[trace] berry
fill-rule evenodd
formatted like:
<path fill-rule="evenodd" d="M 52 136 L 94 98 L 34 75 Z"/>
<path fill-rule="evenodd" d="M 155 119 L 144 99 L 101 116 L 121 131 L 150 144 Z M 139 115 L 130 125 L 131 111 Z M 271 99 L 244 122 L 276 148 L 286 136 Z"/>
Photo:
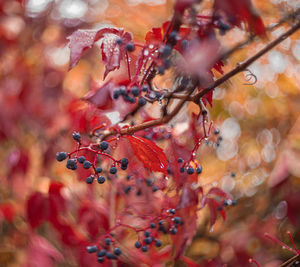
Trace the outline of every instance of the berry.
<path fill-rule="evenodd" d="M 202 172 L 202 166 L 200 166 L 196 168 L 196 172 L 197 174 L 201 174 Z"/>
<path fill-rule="evenodd" d="M 134 51 L 135 47 L 133 43 L 128 43 L 126 46 L 126 50 L 130 52 Z"/>
<path fill-rule="evenodd" d="M 125 86 L 121 86 L 119 90 L 120 91 L 120 95 L 124 95 L 123 96 L 127 95 L 127 91 Z"/>
<path fill-rule="evenodd" d="M 170 233 L 174 235 L 177 234 L 177 228 L 171 228 L 170 231 Z"/>
<path fill-rule="evenodd" d="M 106 245 L 110 245 L 111 241 L 111 239 L 109 238 L 105 238 L 105 243 Z"/>
<path fill-rule="evenodd" d="M 165 70 L 164 67 L 159 67 L 158 70 L 158 74 L 160 75 L 164 75 Z"/>
<path fill-rule="evenodd" d="M 148 187 L 149 185 L 149 187 L 153 185 L 153 181 L 149 178 L 148 177 L 145 181 L 147 185 Z"/>
<path fill-rule="evenodd" d="M 58 152 L 57 154 L 56 152 L 56 157 L 57 161 L 61 162 L 62 161 L 66 159 L 67 157 L 67 153 L 65 152 Z"/>
<path fill-rule="evenodd" d="M 145 244 L 149 244 L 147 245 L 151 244 L 152 240 L 152 238 L 150 237 L 148 237 L 144 239 Z"/>
<path fill-rule="evenodd" d="M 119 90 L 114 90 L 113 94 L 113 98 L 116 99 L 118 99 L 120 95 L 121 94 Z"/>
<path fill-rule="evenodd" d="M 157 247 L 161 247 L 162 243 L 163 242 L 157 239 L 155 241 L 155 246 Z"/>
<path fill-rule="evenodd" d="M 232 200 L 232 201 L 231 205 L 234 206 L 237 204 L 237 200 Z"/>
<path fill-rule="evenodd" d="M 122 254 L 122 252 L 120 248 L 116 247 L 115 249 L 114 247 L 114 254 L 118 256 Z"/>
<path fill-rule="evenodd" d="M 136 240 L 135 245 L 136 248 L 140 248 L 141 246 L 141 242 L 137 241 Z"/>
<path fill-rule="evenodd" d="M 190 167 L 188 167 L 187 170 L 187 174 L 191 175 L 192 174 L 194 173 L 194 168 Z"/>
<path fill-rule="evenodd" d="M 79 142 L 81 138 L 81 136 L 79 132 L 74 132 L 72 135 L 74 140 Z"/>
<path fill-rule="evenodd" d="M 127 166 L 129 162 L 127 158 L 122 158 L 120 162 L 121 162 L 121 165 Z"/>
<path fill-rule="evenodd" d="M 139 88 L 135 86 L 131 88 L 131 94 L 134 96 L 138 96 L 140 92 Z"/>
<path fill-rule="evenodd" d="M 83 168 L 88 169 L 92 166 L 92 163 L 88 161 L 85 161 L 83 164 Z"/>
<path fill-rule="evenodd" d="M 145 98 L 143 97 L 142 97 L 138 99 L 138 104 L 139 106 L 143 106 L 147 104 L 147 102 Z"/>
<path fill-rule="evenodd" d="M 106 254 L 106 250 L 104 249 L 102 249 L 98 251 L 97 254 L 98 257 L 104 257 Z"/>
<path fill-rule="evenodd" d="M 106 257 L 109 259 L 117 259 L 117 257 L 111 253 L 109 251 L 107 254 L 106 252 Z"/>
<path fill-rule="evenodd" d="M 127 165 L 121 165 L 121 169 L 124 170 L 128 169 L 127 168 Z"/>
<path fill-rule="evenodd" d="M 95 170 L 96 173 L 101 173 L 102 172 L 102 168 L 101 167 L 97 167 Z"/>
<path fill-rule="evenodd" d="M 145 237 L 149 237 L 150 236 L 150 232 L 149 231 L 145 231 L 144 234 Z"/>
<path fill-rule="evenodd" d="M 181 46 L 184 51 L 185 49 L 186 51 L 186 49 L 188 45 L 188 40 L 184 39 L 183 41 L 182 39 Z"/>
<path fill-rule="evenodd" d="M 104 141 L 102 141 L 99 146 L 100 146 L 101 151 L 102 150 L 104 150 L 108 149 L 109 145 L 108 142 Z"/>
<path fill-rule="evenodd" d="M 82 164 L 83 163 L 85 162 L 85 157 L 83 156 L 79 156 L 81 157 L 78 157 L 77 161 Z"/>
<path fill-rule="evenodd" d="M 104 261 L 104 257 L 98 257 L 97 260 L 99 263 L 103 263 Z"/>
<path fill-rule="evenodd" d="M 73 159 L 68 159 L 66 166 L 68 169 L 75 170 L 77 169 L 77 165 L 75 160 Z"/>
<path fill-rule="evenodd" d="M 175 44 L 176 46 L 177 41 L 177 37 L 178 33 L 179 32 L 173 31 L 169 34 L 168 39 L 169 43 L 174 46 Z"/>
<path fill-rule="evenodd" d="M 93 183 L 94 177 L 92 176 L 90 176 L 86 178 L 86 183 L 91 184 Z"/>
<path fill-rule="evenodd" d="M 184 173 L 185 170 L 184 167 L 181 167 L 179 171 L 181 172 L 179 173 Z"/>
<path fill-rule="evenodd" d="M 161 220 L 158 222 L 161 227 L 164 223 L 164 220 Z"/>
<path fill-rule="evenodd" d="M 112 174 L 116 174 L 117 172 L 117 168 L 115 167 L 111 167 L 110 170 L 111 175 Z"/>
<path fill-rule="evenodd" d="M 142 250 L 143 252 L 147 252 L 148 251 L 148 247 L 146 246 L 142 246 Z"/>
<path fill-rule="evenodd" d="M 96 246 L 87 246 L 86 248 L 88 253 L 95 253 L 98 249 L 98 247 Z"/>
<path fill-rule="evenodd" d="M 233 171 L 231 174 L 231 178 L 232 176 L 234 178 L 236 175 Z"/>
<path fill-rule="evenodd" d="M 123 42 L 124 41 L 120 38 L 119 37 L 116 41 L 116 44 L 121 45 Z"/>
<path fill-rule="evenodd" d="M 223 205 L 224 207 L 225 205 L 225 207 L 229 205 L 228 200 L 224 200 Z"/>
<path fill-rule="evenodd" d="M 183 161 L 183 159 L 182 158 L 178 158 L 178 163 L 182 163 Z"/>
<path fill-rule="evenodd" d="M 170 45 L 166 45 L 163 49 L 162 54 L 163 58 L 169 57 L 171 55 L 172 51 L 172 47 Z"/>
<path fill-rule="evenodd" d="M 153 186 L 152 189 L 153 193 L 154 192 L 158 191 L 158 187 L 157 186 Z"/>
<path fill-rule="evenodd" d="M 221 132 L 220 131 L 219 129 L 215 129 L 214 134 L 217 135 Z"/>
<path fill-rule="evenodd" d="M 179 217 L 174 217 L 173 220 L 175 224 L 181 224 L 182 223 L 182 219 Z"/>
<path fill-rule="evenodd" d="M 97 180 L 99 184 L 103 184 L 106 180 L 105 177 L 101 176 L 100 175 L 97 179 Z"/>
<path fill-rule="evenodd" d="M 216 209 L 219 211 L 221 211 L 223 209 L 222 206 L 220 206 Z"/>
<path fill-rule="evenodd" d="M 148 90 L 148 86 L 143 86 L 142 90 L 143 92 L 147 92 Z"/>
<path fill-rule="evenodd" d="M 151 224 L 150 222 L 150 228 L 154 229 L 155 227 L 156 229 L 156 224 L 152 222 Z"/>
<path fill-rule="evenodd" d="M 174 209 L 170 209 L 169 212 L 174 215 L 176 212 L 176 210 Z"/>
<path fill-rule="evenodd" d="M 124 188 L 124 193 L 127 194 L 131 191 L 132 187 L 130 186 L 128 186 Z"/>

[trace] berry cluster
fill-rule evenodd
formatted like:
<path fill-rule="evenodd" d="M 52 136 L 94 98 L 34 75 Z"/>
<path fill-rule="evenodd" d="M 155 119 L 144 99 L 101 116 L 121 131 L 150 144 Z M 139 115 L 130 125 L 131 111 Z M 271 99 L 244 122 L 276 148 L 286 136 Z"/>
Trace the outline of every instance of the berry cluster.
<path fill-rule="evenodd" d="M 120 161 L 116 160 L 108 154 L 103 151 L 109 150 L 109 142 L 103 141 L 93 149 L 89 147 L 81 147 L 81 138 L 80 133 L 74 131 L 73 135 L 73 139 L 78 143 L 78 148 L 74 151 L 69 153 L 65 152 L 58 152 L 56 155 L 56 159 L 60 162 L 65 160 L 68 158 L 66 165 L 67 168 L 71 170 L 75 170 L 78 168 L 78 164 L 81 164 L 84 169 L 93 169 L 93 174 L 86 178 L 86 183 L 92 184 L 94 180 L 97 180 L 99 184 L 103 184 L 106 180 L 106 178 L 100 175 L 103 171 L 102 166 L 96 166 L 97 156 L 100 155 L 108 157 L 114 162 L 109 171 L 110 174 L 116 174 L 118 170 L 116 166 L 118 164 L 122 170 L 126 170 L 129 162 L 127 158 L 122 158 Z M 94 153 L 94 159 L 93 163 L 88 160 L 83 156 L 78 156 L 79 151 L 89 151 Z M 71 156 L 76 153 L 76 154 L 72 159 Z"/>
<path fill-rule="evenodd" d="M 181 158 L 178 158 L 178 163 L 182 163 L 182 165 L 179 170 L 181 172 L 179 173 L 184 173 L 186 170 L 187 174 L 191 175 L 195 173 L 195 170 L 197 174 L 201 174 L 202 172 L 202 166 L 200 165 L 196 162 L 194 162 L 196 166 L 196 168 L 194 169 L 190 163 L 191 162 L 183 162 L 185 161 Z"/>
<path fill-rule="evenodd" d="M 133 86 L 130 88 L 126 88 L 126 86 L 122 86 L 119 88 L 114 90 L 113 94 L 113 98 L 117 100 L 121 95 L 125 101 L 128 102 L 132 104 L 136 103 L 136 98 L 138 98 L 137 102 L 139 106 L 143 106 L 146 105 L 147 101 L 146 100 L 142 95 L 141 97 L 142 92 L 147 92 L 149 87 L 145 86 L 141 88 L 140 88 L 137 86 Z"/>
<path fill-rule="evenodd" d="M 109 247 L 112 241 L 108 236 L 104 241 L 104 244 L 101 249 L 97 246 L 96 245 L 92 246 L 87 246 L 86 248 L 88 253 L 96 253 L 97 257 L 97 262 L 102 263 L 106 260 L 104 259 L 111 260 L 117 260 L 120 255 L 122 254 L 122 250 L 120 248 L 116 247 L 113 248 L 113 251 L 111 251 L 110 252 Z"/>

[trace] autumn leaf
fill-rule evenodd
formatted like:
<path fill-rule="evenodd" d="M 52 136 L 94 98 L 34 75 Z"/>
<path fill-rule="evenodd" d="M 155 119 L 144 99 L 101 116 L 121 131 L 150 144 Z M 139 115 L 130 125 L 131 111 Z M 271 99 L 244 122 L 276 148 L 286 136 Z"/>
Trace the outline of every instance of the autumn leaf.
<path fill-rule="evenodd" d="M 161 148 L 151 141 L 147 139 L 142 137 L 132 136 L 126 136 L 126 137 L 130 143 L 132 148 L 135 155 L 144 165 L 146 167 L 152 171 L 163 172 L 166 176 L 167 174 L 167 167 L 168 161 L 166 156 Z"/>
<path fill-rule="evenodd" d="M 36 192 L 30 196 L 27 202 L 27 217 L 28 221 L 32 228 L 35 228 L 39 226 L 43 221 L 46 217 L 47 209 L 47 199 L 43 194 L 39 192 Z"/>
<path fill-rule="evenodd" d="M 69 45 L 71 52 L 70 57 L 70 61 L 69 70 L 76 66 L 82 55 L 84 51 L 90 48 L 99 40 L 102 42 L 100 46 L 102 53 L 102 60 L 106 67 L 104 75 L 104 80 L 109 72 L 119 68 L 121 60 L 125 54 L 125 44 L 132 40 L 132 34 L 127 32 L 124 33 L 123 29 L 111 28 L 103 28 L 99 30 L 79 30 L 75 31 L 72 35 L 68 37 L 69 41 Z M 119 38 L 121 40 L 121 44 L 116 43 Z"/>

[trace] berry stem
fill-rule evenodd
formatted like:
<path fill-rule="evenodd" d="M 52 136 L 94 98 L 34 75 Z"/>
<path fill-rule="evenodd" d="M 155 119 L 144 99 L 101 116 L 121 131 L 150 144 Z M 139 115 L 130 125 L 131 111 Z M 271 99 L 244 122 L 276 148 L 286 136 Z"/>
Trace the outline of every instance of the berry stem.
<path fill-rule="evenodd" d="M 293 253 L 298 255 L 298 252 L 288 246 L 276 238 L 272 236 L 267 233 L 265 233 L 265 237 L 280 245 L 281 247 L 286 249 Z"/>
<path fill-rule="evenodd" d="M 258 266 L 256 267 L 261 267 L 261 265 L 255 260 L 251 258 L 249 260 L 250 263 L 254 263 Z"/>
<path fill-rule="evenodd" d="M 290 239 L 295 250 L 300 257 L 300 253 L 295 244 L 292 236 L 290 232 L 288 231 L 287 233 Z"/>
<path fill-rule="evenodd" d="M 88 147 L 82 147 L 80 148 L 79 148 L 73 151 L 68 153 L 68 156 L 70 156 L 75 153 L 77 152 L 78 153 L 79 151 L 83 151 L 84 150 L 89 151 L 98 155 L 100 155 L 105 156 L 109 158 L 115 162 L 119 162 L 110 155 L 106 153 L 99 151 L 94 150 Z"/>

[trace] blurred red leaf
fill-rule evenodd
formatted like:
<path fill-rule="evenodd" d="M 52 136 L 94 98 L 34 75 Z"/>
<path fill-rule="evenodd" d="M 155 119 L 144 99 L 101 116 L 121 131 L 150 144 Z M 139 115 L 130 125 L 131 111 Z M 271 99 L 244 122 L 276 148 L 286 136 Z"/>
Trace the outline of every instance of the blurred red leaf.
<path fill-rule="evenodd" d="M 144 165 L 146 167 L 152 171 L 163 172 L 166 176 L 167 174 L 167 167 L 168 161 L 166 156 L 161 148 L 151 141 L 147 139 L 142 137 L 130 136 L 125 136 L 129 141 L 135 155 Z"/>
<path fill-rule="evenodd" d="M 61 183 L 57 182 L 52 182 L 49 187 L 49 194 L 48 199 L 49 203 L 48 218 L 50 221 L 55 222 L 58 220 L 58 215 L 63 213 L 66 211 L 65 200 L 62 196 L 61 193 L 61 189 L 65 186 Z"/>
<path fill-rule="evenodd" d="M 256 12 L 253 7 L 251 0 L 230 0 L 226 1 L 222 0 L 215 0 L 214 5 L 214 12 L 217 14 L 222 16 L 224 14 L 227 21 L 231 24 L 236 26 L 240 26 L 242 22 L 246 22 L 250 31 L 257 35 L 264 35 L 265 29 L 262 19 L 260 17 Z"/>
<path fill-rule="evenodd" d="M 11 222 L 13 221 L 16 214 L 15 214 L 16 212 L 14 207 L 13 204 L 9 203 L 5 203 L 5 202 L 0 204 L 0 218 L 1 220 L 1 215 L 3 215 L 6 221 Z"/>
<path fill-rule="evenodd" d="M 29 198 L 27 202 L 27 206 L 26 208 L 27 214 L 27 218 L 32 228 L 35 228 L 39 226 L 43 221 L 46 217 L 48 208 L 48 203 L 47 199 L 43 194 L 39 192 L 34 192 Z"/>
<path fill-rule="evenodd" d="M 191 259 L 185 256 L 182 256 L 180 259 L 185 263 L 186 263 L 188 267 L 200 267 L 202 266 L 198 264 Z"/>

